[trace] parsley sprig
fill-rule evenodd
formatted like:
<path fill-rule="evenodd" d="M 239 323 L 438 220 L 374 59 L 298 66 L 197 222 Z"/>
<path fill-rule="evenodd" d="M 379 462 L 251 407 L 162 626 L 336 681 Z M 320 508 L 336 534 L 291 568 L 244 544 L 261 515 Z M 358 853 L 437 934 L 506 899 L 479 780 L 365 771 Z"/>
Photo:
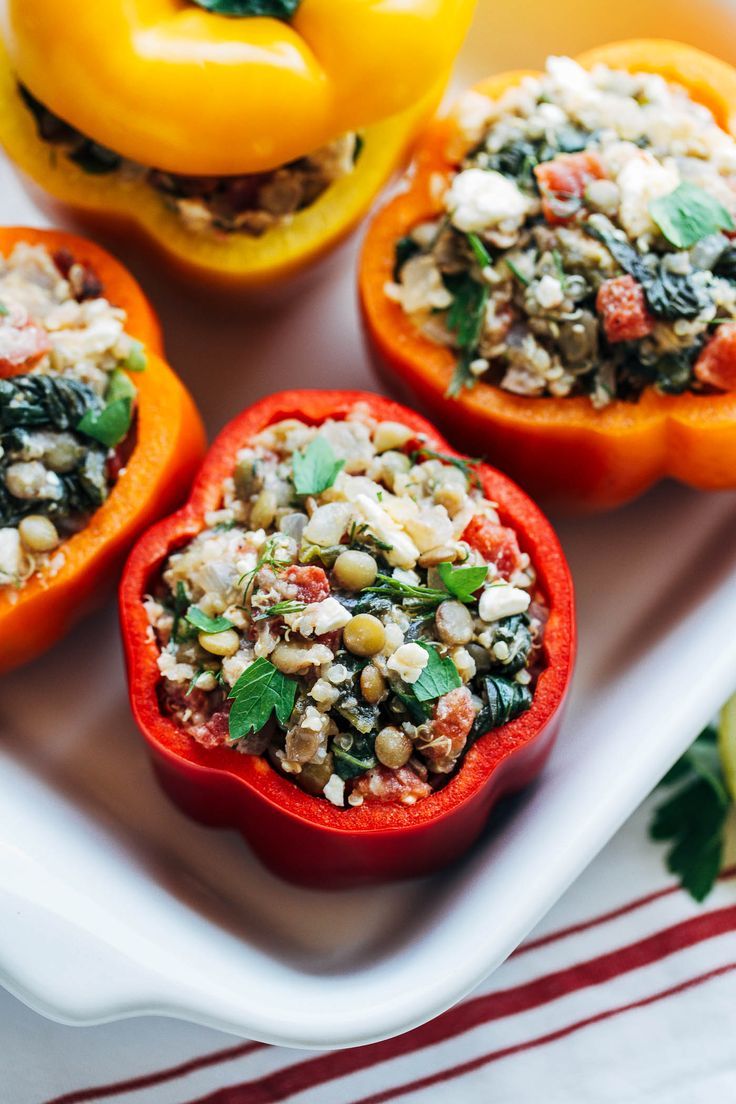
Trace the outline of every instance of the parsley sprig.
<path fill-rule="evenodd" d="M 416 612 L 427 612 L 432 610 L 448 598 L 448 593 L 443 590 L 429 587 L 423 584 L 411 584 L 393 576 L 377 573 L 376 581 L 372 586 L 364 588 L 360 593 L 370 593 L 397 602 L 407 608 Z"/>
<path fill-rule="evenodd" d="M 660 785 L 675 789 L 671 796 L 656 809 L 649 830 L 651 839 L 670 844 L 666 859 L 668 869 L 678 877 L 683 887 L 698 901 L 703 901 L 712 888 L 721 867 L 724 848 L 724 832 L 731 801 L 725 782 L 717 745 L 717 729 L 709 725 L 667 774 Z"/>
<path fill-rule="evenodd" d="M 481 482 L 476 469 L 483 461 L 478 458 L 464 458 L 451 455 L 423 445 L 411 451 L 409 458 L 412 464 L 431 459 L 437 459 L 460 470 L 466 477 L 468 484 L 481 488 Z"/>
<path fill-rule="evenodd" d="M 395 576 L 378 573 L 374 585 L 362 589 L 361 593 L 366 594 L 371 593 L 398 603 L 415 612 L 431 612 L 443 602 L 451 598 L 469 605 L 476 601 L 476 591 L 481 587 L 487 576 L 488 568 L 484 565 L 465 568 L 455 568 L 449 563 L 440 563 L 437 568 L 445 589 L 435 588 L 421 583 L 413 584 Z"/>

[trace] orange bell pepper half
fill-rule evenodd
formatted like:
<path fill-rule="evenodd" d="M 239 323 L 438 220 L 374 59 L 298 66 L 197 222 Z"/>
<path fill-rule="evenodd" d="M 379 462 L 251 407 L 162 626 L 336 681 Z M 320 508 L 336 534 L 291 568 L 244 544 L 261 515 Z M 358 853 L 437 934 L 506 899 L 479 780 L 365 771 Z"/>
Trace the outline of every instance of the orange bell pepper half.
<path fill-rule="evenodd" d="M 37 657 L 65 634 L 75 621 L 104 598 L 126 553 L 139 532 L 183 498 L 204 451 L 205 439 L 202 423 L 190 395 L 164 360 L 160 325 L 141 288 L 123 266 L 103 249 L 84 239 L 60 231 L 13 227 L 0 229 L 0 253 L 8 254 L 18 242 L 45 246 L 50 253 L 66 249 L 78 263 L 89 265 L 101 282 L 104 296 L 127 313 L 126 332 L 144 344 L 147 360 L 145 370 L 134 375 L 137 392 L 137 416 L 133 450 L 105 502 L 89 518 L 85 527 L 58 546 L 64 561 L 53 576 L 36 573 L 19 589 L 0 587 L 0 673 Z M 11 374 L 0 368 L 0 375 Z"/>
<path fill-rule="evenodd" d="M 360 265 L 359 286 L 365 329 L 380 364 L 394 385 L 415 398 L 465 451 L 486 456 L 547 504 L 577 511 L 610 508 L 632 499 L 666 476 L 701 489 L 736 488 L 736 393 L 665 395 L 649 387 L 636 403 L 616 401 L 597 411 L 586 397 L 521 397 L 481 381 L 455 398 L 445 396 L 455 365 L 455 353 L 423 336 L 398 304 L 388 298 L 383 288 L 392 278 L 395 243 L 417 225 L 440 214 L 442 186 L 457 170 L 458 131 L 450 117 L 436 120 L 419 139 L 409 186 L 378 213 L 367 234 Z M 691 47 L 664 40 L 633 40 L 591 50 L 576 59 L 587 69 L 599 64 L 630 71 L 656 73 L 685 87 L 692 97 L 709 108 L 720 126 L 731 133 L 736 112 L 736 70 L 724 62 Z M 736 380 L 736 367 L 726 372 L 723 363 L 735 364 L 736 342 L 726 333 L 701 368 L 701 374 L 717 372 L 718 379 Z M 495 100 L 527 73 L 516 71 L 495 76 L 477 85 L 477 90 Z"/>

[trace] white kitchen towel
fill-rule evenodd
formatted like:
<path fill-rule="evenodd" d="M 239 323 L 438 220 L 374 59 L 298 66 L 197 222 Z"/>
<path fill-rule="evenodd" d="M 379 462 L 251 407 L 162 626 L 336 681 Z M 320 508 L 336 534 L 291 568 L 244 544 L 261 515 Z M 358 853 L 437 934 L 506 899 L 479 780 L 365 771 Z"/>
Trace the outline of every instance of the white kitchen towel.
<path fill-rule="evenodd" d="M 394 1100 L 410 1104 L 707 1104 L 736 1102 L 736 867 L 727 867 L 706 904 L 698 907 L 665 875 L 661 850 L 648 841 L 646 831 L 652 799 L 633 817 L 522 946 L 471 997 L 427 1025 L 395 1039 L 351 1050 L 313 1053 L 243 1041 L 203 1028 L 166 1019 L 137 1019 L 91 1028 L 67 1028 L 43 1019 L 6 994 L 0 997 L 0 1104 L 380 1104 Z M 478 916 L 478 925 L 493 923 L 493 916 Z M 436 967 L 452 970 L 452 961 Z"/>

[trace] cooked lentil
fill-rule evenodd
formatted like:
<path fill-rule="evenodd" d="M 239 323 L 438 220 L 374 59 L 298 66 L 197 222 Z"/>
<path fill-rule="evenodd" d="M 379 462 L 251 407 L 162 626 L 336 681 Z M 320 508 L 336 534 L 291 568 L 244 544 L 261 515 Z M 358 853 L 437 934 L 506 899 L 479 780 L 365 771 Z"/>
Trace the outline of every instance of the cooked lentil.
<path fill-rule="evenodd" d="M 238 453 L 231 476 L 223 483 L 221 507 L 204 517 L 202 532 L 165 562 L 159 582 L 144 604 L 159 645 L 161 707 L 203 747 L 228 746 L 235 752 L 263 755 L 298 786 L 341 807 L 373 802 L 412 804 L 445 783 L 474 739 L 529 707 L 543 659 L 544 600 L 536 585 L 534 567 L 468 467 L 427 450 L 409 427 L 377 422 L 359 405 L 345 421 L 329 420 L 317 428 L 294 419 L 271 425 Z M 439 564 L 452 566 L 450 575 L 420 561 L 433 548 L 444 549 Z M 266 525 L 252 520 L 266 493 L 271 504 Z M 258 711 L 269 694 L 277 717 Z M 308 494 L 300 481 L 311 479 L 315 493 Z"/>

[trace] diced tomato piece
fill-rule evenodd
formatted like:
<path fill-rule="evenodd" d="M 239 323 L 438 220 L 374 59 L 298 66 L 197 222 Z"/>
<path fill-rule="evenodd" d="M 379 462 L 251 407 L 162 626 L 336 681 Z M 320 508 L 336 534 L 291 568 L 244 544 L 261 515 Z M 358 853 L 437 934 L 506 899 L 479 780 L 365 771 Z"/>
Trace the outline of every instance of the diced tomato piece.
<path fill-rule="evenodd" d="M 352 789 L 352 794 L 362 797 L 366 803 L 393 803 L 412 804 L 432 793 L 432 787 L 420 778 L 408 765 L 395 770 L 379 766 L 358 777 Z"/>
<path fill-rule="evenodd" d="M 542 195 L 542 207 L 544 216 L 547 222 L 553 225 L 566 224 L 578 214 L 587 185 L 593 180 L 606 178 L 608 174 L 598 155 L 594 152 L 580 152 L 572 154 L 564 154 L 552 160 L 540 163 L 534 169 L 535 176 Z"/>
<path fill-rule="evenodd" d="M 51 346 L 47 332 L 31 320 L 23 308 L 14 308 L 7 314 L 0 316 L 0 377 L 12 376 L 28 370 L 44 355 L 50 350 Z"/>
<path fill-rule="evenodd" d="M 433 738 L 442 737 L 450 739 L 452 758 L 456 758 L 464 747 L 476 716 L 472 703 L 471 693 L 466 686 L 456 688 L 439 698 L 435 706 L 431 729 Z"/>
<path fill-rule="evenodd" d="M 654 330 L 654 320 L 648 310 L 643 288 L 631 275 L 625 275 L 617 278 L 606 280 L 599 289 L 596 302 L 596 309 L 602 320 L 607 339 L 611 343 L 636 340 L 644 338 Z"/>
<path fill-rule="evenodd" d="M 480 515 L 475 515 L 468 524 L 463 532 L 461 539 L 465 541 L 473 548 L 478 551 L 487 562 L 495 565 L 499 574 L 506 579 L 510 578 L 519 567 L 521 554 L 516 533 L 511 529 Z"/>
<path fill-rule="evenodd" d="M 284 577 L 287 582 L 297 587 L 296 600 L 307 603 L 318 602 L 329 597 L 330 587 L 326 572 L 319 566 L 291 565 L 284 573 Z"/>
<path fill-rule="evenodd" d="M 724 391 L 736 390 L 736 323 L 725 323 L 718 326 L 714 335 L 701 352 L 695 364 L 694 371 L 695 377 L 701 382 Z"/>

